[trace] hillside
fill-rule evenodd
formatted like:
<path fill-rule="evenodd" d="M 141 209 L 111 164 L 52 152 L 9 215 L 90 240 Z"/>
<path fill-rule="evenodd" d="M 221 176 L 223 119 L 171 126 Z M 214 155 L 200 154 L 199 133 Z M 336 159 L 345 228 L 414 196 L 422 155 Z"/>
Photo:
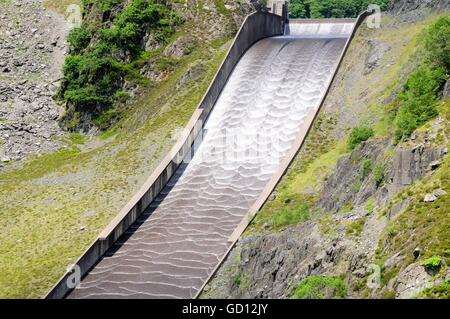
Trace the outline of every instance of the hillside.
<path fill-rule="evenodd" d="M 209 86 L 245 16 L 260 5 L 252 0 L 155 1 L 151 0 L 0 0 L 0 298 L 41 298 L 127 203 L 170 150 Z M 392 0 L 379 0 L 389 10 L 382 14 L 381 29 L 370 29 L 363 23 L 351 44 L 324 104 L 303 146 L 275 190 L 202 293 L 201 298 L 450 298 L 449 176 L 449 49 L 448 45 L 450 4 L 448 0 Z M 66 9 L 69 4 L 79 5 L 83 12 L 82 26 L 71 30 Z M 331 16 L 347 16 L 336 8 Z M 363 7 L 367 0 L 354 0 L 358 5 Z M 315 13 L 328 16 L 327 8 Z M 304 5 L 312 1 L 299 0 L 294 2 Z"/>
<path fill-rule="evenodd" d="M 380 29 L 369 29 L 363 23 L 351 44 L 325 103 L 304 145 L 282 180 L 202 294 L 204 298 L 449 298 L 449 243 L 448 231 L 450 223 L 448 211 L 449 173 L 448 141 L 449 137 L 449 100 L 448 83 L 444 86 L 448 73 L 430 82 L 430 89 L 421 90 L 413 99 L 410 94 L 418 83 L 427 83 L 428 79 L 423 69 L 429 66 L 423 59 L 432 49 L 423 42 L 432 34 L 442 34 L 448 39 L 448 25 L 441 33 L 437 32 L 436 25 L 443 25 L 438 16 L 448 13 L 448 3 L 425 4 L 396 1 L 382 18 Z M 423 119 L 406 122 L 413 104 L 425 108 L 418 112 Z M 448 44 L 446 54 L 442 61 L 448 61 Z M 427 112 L 426 105 L 431 105 Z"/>

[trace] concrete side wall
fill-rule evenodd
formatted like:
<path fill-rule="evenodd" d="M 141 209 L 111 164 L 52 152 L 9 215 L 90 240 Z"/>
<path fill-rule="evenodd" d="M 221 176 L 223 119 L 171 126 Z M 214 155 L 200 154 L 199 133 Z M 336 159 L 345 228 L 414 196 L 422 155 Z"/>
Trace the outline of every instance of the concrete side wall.
<path fill-rule="evenodd" d="M 309 18 L 311 19 L 289 19 L 287 23 L 292 24 L 299 24 L 318 23 L 352 23 L 358 20 L 356 19 L 358 18 L 329 18 L 315 19 Z"/>
<path fill-rule="evenodd" d="M 228 240 L 230 244 L 229 248 L 217 266 L 203 286 L 196 295 L 196 299 L 201 294 L 206 284 L 210 281 L 236 244 L 238 240 L 267 200 L 270 195 L 286 172 L 290 165 L 301 148 L 311 129 L 311 128 L 323 105 L 338 71 L 347 50 L 358 28 L 367 16 L 372 13 L 365 11 L 357 17 L 354 27 L 350 35 L 342 52 L 334 72 L 321 99 L 319 107 L 308 114 L 305 120 L 305 125 L 300 130 L 291 148 L 285 158 L 280 165 L 278 169 L 266 185 L 259 197 L 243 218 Z"/>
<path fill-rule="evenodd" d="M 64 298 L 73 288 L 72 283 L 78 282 L 79 278 L 84 276 L 101 259 L 104 254 L 115 242 L 136 220 L 165 186 L 176 170 L 184 157 L 191 151 L 191 147 L 198 134 L 202 129 L 204 123 L 217 100 L 237 62 L 249 47 L 262 38 L 283 34 L 284 26 L 284 21 L 282 17 L 270 13 L 256 12 L 246 17 L 214 79 L 185 129 L 185 133 L 177 142 L 169 153 L 130 201 L 101 233 L 98 237 L 76 262 L 74 266 L 62 276 L 58 283 L 46 294 L 45 299 L 57 299 Z"/>

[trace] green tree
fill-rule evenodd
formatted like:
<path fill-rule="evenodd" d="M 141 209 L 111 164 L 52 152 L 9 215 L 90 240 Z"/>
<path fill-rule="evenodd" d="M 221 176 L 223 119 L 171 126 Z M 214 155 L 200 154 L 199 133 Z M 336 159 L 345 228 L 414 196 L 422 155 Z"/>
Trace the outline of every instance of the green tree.
<path fill-rule="evenodd" d="M 450 34 L 450 16 L 444 16 L 439 19 L 434 25 L 430 27 L 426 35 L 425 40 L 425 47 L 428 54 L 427 61 L 431 64 L 444 68 L 446 72 L 450 72 L 450 40 L 449 42 Z"/>

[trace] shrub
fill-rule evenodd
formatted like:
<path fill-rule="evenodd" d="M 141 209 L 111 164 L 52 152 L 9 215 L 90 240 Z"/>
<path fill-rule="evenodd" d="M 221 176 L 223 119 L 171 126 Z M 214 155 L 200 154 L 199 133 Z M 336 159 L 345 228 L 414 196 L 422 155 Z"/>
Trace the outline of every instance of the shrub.
<path fill-rule="evenodd" d="M 428 54 L 427 58 L 427 62 L 436 66 L 444 68 L 448 73 L 450 69 L 450 41 L 448 40 L 450 32 L 450 16 L 444 16 L 439 19 L 434 25 L 430 27 L 424 39 L 425 44 L 425 48 Z"/>
<path fill-rule="evenodd" d="M 157 33 L 159 38 L 167 37 L 174 32 L 172 25 L 181 22 L 168 6 L 152 0 L 133 0 L 127 1 L 125 7 L 123 0 L 107 0 L 103 1 L 91 0 L 83 0 L 86 8 L 94 6 L 103 13 L 103 17 L 104 27 L 85 25 L 70 32 L 68 40 L 72 48 L 71 54 L 67 57 L 63 68 L 64 80 L 61 90 L 60 95 L 68 104 L 72 111 L 65 114 L 67 118 L 63 118 L 63 123 L 71 123 L 70 128 L 75 129 L 76 121 L 71 121 L 70 116 L 82 113 L 90 113 L 96 124 L 103 129 L 108 128 L 118 117 L 116 111 L 108 111 L 116 101 L 123 102 L 128 98 L 121 90 L 125 77 L 132 78 L 138 74 L 133 68 L 131 62 L 138 58 L 142 52 L 141 41 L 147 31 Z M 114 14 L 109 13 L 114 9 Z"/>
<path fill-rule="evenodd" d="M 347 292 L 347 288 L 345 284 L 341 279 L 336 277 L 320 276 L 309 276 L 301 281 L 296 287 L 290 299 L 340 299 L 345 298 Z"/>
<path fill-rule="evenodd" d="M 432 270 L 440 269 L 442 261 L 440 257 L 438 256 L 432 256 L 424 261 L 422 265 L 426 268 Z"/>
<path fill-rule="evenodd" d="M 399 95 L 400 106 L 396 121 L 396 140 L 399 141 L 405 137 L 409 137 L 414 130 L 438 114 L 436 103 L 440 90 L 445 82 L 446 75 L 442 68 L 432 68 L 427 65 L 422 65 L 414 70 L 408 78 L 401 93 Z"/>
<path fill-rule="evenodd" d="M 72 29 L 68 35 L 67 40 L 70 45 L 72 50 L 73 50 L 73 53 L 79 53 L 88 46 L 89 43 L 91 39 L 91 32 L 89 31 L 83 26 L 84 27 L 76 28 Z"/>
<path fill-rule="evenodd" d="M 385 169 L 384 164 L 380 163 L 378 163 L 374 166 L 373 171 L 373 176 L 374 180 L 376 183 L 377 187 L 381 185 L 384 181 L 385 177 Z"/>
<path fill-rule="evenodd" d="M 363 126 L 358 126 L 353 128 L 348 140 L 348 146 L 349 150 L 353 150 L 357 145 L 373 136 L 374 132 L 372 128 L 362 125 Z"/>
<path fill-rule="evenodd" d="M 369 159 L 365 160 L 361 163 L 361 170 L 360 168 L 361 174 L 361 179 L 365 179 L 372 171 L 373 167 L 373 164 L 371 160 Z"/>
<path fill-rule="evenodd" d="M 406 82 L 401 93 L 399 95 L 399 108 L 396 116 L 395 123 L 396 128 L 395 135 L 396 142 L 398 142 L 410 136 L 414 130 L 438 114 L 437 105 L 437 100 L 450 71 L 450 45 L 448 39 L 448 35 L 450 32 L 450 17 L 442 17 L 425 32 L 422 42 L 425 50 L 424 57 L 422 64 L 411 73 Z"/>

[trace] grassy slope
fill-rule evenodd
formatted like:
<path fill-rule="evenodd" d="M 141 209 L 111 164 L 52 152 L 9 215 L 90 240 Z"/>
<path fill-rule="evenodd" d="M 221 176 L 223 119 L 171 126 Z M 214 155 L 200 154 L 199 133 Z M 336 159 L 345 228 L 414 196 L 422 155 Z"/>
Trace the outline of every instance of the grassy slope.
<path fill-rule="evenodd" d="M 166 80 L 158 85 L 149 87 L 150 91 L 128 111 L 126 118 L 113 129 L 98 138 L 91 137 L 87 145 L 82 145 L 86 139 L 74 133 L 67 149 L 31 160 L 21 168 L 0 174 L 0 268 L 2 272 L 0 279 L 0 298 L 36 298 L 42 296 L 89 245 L 98 234 L 126 203 L 149 175 L 164 155 L 168 152 L 175 141 L 171 134 L 185 125 L 207 88 L 226 52 L 227 37 L 196 47 L 192 53 L 177 62 L 177 67 Z M 176 84 L 192 63 L 201 63 L 205 71 L 199 79 L 191 81 L 176 90 Z"/>

